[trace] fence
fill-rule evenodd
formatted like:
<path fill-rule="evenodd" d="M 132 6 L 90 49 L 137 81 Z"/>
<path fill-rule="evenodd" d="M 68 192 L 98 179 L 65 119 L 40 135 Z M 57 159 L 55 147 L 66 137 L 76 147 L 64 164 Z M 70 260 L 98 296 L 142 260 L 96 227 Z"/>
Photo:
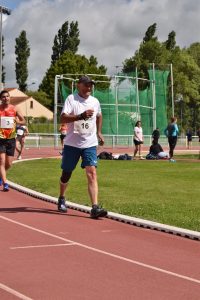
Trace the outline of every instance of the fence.
<path fill-rule="evenodd" d="M 54 148 L 60 147 L 60 135 L 58 134 L 54 134 L 34 133 L 30 133 L 28 137 L 26 137 L 25 143 L 25 147 L 28 148 L 35 148 L 52 147 L 56 147 Z M 133 141 L 133 135 L 104 135 L 105 141 L 105 146 L 113 148 L 118 147 L 132 147 L 134 146 Z M 186 137 L 179 137 L 177 145 L 179 146 L 186 147 L 187 143 L 187 141 Z M 144 145 L 148 147 L 149 146 L 151 145 L 152 139 L 151 135 L 145 135 L 144 138 Z M 198 147 L 199 145 L 199 137 L 194 135 L 192 141 L 191 146 L 194 147 Z M 164 135 L 160 137 L 159 142 L 162 146 L 167 146 L 168 144 L 167 138 Z"/>

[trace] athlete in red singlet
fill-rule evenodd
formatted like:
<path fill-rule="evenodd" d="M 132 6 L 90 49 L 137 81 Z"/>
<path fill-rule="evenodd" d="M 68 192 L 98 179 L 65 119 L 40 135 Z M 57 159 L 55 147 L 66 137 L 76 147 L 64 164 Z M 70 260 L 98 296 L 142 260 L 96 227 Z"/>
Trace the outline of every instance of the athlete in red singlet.
<path fill-rule="evenodd" d="M 4 90 L 0 94 L 0 102 L 1 100 L 0 109 L 0 187 L 3 183 L 3 190 L 5 191 L 9 191 L 9 187 L 7 182 L 6 181 L 6 172 L 11 166 L 14 155 L 16 140 L 15 142 L 16 130 L 16 122 L 19 124 L 25 124 L 25 120 L 22 114 L 19 110 L 19 109 L 14 106 L 10 104 L 10 96 L 8 92 Z"/>

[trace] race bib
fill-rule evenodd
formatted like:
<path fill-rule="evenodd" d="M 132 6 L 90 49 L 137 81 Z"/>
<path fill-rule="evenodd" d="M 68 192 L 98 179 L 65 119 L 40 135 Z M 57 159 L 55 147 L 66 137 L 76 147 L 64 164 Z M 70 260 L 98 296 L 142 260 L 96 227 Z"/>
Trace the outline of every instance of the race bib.
<path fill-rule="evenodd" d="M 65 130 L 61 131 L 62 136 L 63 135 L 66 135 L 68 133 L 66 132 L 68 131 Z"/>
<path fill-rule="evenodd" d="M 17 135 L 21 135 L 20 136 L 24 135 L 24 131 L 21 129 L 17 129 Z"/>
<path fill-rule="evenodd" d="M 77 133 L 81 135 L 88 134 L 92 134 L 95 130 L 95 125 L 94 120 L 90 119 L 86 120 L 84 120 L 76 121 L 74 123 L 74 133 Z"/>
<path fill-rule="evenodd" d="M 6 129 L 10 129 L 14 127 L 14 117 L 7 117 L 4 116 L 0 117 L 0 128 Z"/>

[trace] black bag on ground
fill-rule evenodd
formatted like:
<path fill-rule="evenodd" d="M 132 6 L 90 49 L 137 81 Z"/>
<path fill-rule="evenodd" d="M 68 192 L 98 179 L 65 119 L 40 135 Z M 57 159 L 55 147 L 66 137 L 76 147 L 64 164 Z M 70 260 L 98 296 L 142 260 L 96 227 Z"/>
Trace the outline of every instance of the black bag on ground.
<path fill-rule="evenodd" d="M 110 160 L 114 160 L 113 159 L 112 153 L 104 151 L 105 152 L 101 152 L 98 156 L 97 155 L 98 159 Z"/>
<path fill-rule="evenodd" d="M 121 155 L 117 158 L 119 159 L 117 160 L 130 160 L 133 158 L 130 156 L 126 153 L 127 154 Z"/>

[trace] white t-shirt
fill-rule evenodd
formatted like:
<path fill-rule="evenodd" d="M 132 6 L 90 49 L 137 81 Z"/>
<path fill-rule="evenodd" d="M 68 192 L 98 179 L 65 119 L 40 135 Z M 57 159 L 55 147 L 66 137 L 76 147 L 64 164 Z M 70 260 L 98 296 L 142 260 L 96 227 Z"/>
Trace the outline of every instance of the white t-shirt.
<path fill-rule="evenodd" d="M 70 123 L 68 123 L 68 128 L 66 136 L 64 139 L 64 144 L 67 145 L 79 148 L 87 148 L 98 145 L 98 143 L 96 131 L 97 131 L 96 124 L 96 117 L 101 115 L 101 109 L 99 101 L 94 97 L 90 95 L 87 99 L 81 97 L 77 94 L 72 94 L 67 97 L 61 114 L 64 113 L 70 115 L 78 115 L 89 109 L 93 109 L 94 113 L 92 117 L 87 120 L 81 120 Z"/>
<path fill-rule="evenodd" d="M 143 141 L 143 132 L 142 127 L 135 127 L 134 130 L 134 139 L 138 141 Z"/>

